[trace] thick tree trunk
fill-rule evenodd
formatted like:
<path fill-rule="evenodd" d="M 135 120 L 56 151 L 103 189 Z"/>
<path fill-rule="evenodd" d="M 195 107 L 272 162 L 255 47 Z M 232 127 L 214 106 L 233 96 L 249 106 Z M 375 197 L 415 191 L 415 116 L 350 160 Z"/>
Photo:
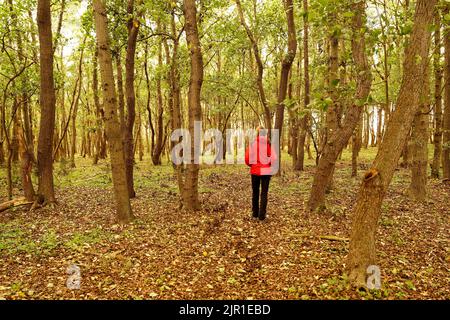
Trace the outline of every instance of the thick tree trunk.
<path fill-rule="evenodd" d="M 436 10 L 435 19 L 436 28 L 434 34 L 435 49 L 434 52 L 434 69 L 435 85 L 434 98 L 435 102 L 434 115 L 434 131 L 433 140 L 434 148 L 433 161 L 431 167 L 431 177 L 439 179 L 440 175 L 441 160 L 442 154 L 442 88 L 443 70 L 440 64 L 441 56 L 441 22 L 439 10 Z"/>
<path fill-rule="evenodd" d="M 55 96 L 53 70 L 53 51 L 50 4 L 50 0 L 38 0 L 37 19 L 39 35 L 40 55 L 40 106 L 41 110 L 40 125 L 38 144 L 37 165 L 38 173 L 38 191 L 40 202 L 47 203 L 53 203 L 56 201 L 55 197 L 53 179 L 53 139 L 55 123 Z"/>
<path fill-rule="evenodd" d="M 397 100 L 396 108 L 392 114 L 386 128 L 386 132 L 371 170 L 365 173 L 363 182 L 358 195 L 357 203 L 353 211 L 353 219 L 349 253 L 346 267 L 351 281 L 358 286 L 366 287 L 366 271 L 368 266 L 376 264 L 375 236 L 382 203 L 400 157 L 402 149 L 405 143 L 415 115 L 419 107 L 420 97 L 423 81 L 423 76 L 429 50 L 430 40 L 430 26 L 432 22 L 433 14 L 437 0 L 417 0 L 413 30 L 406 51 L 403 72 L 403 80 Z"/>
<path fill-rule="evenodd" d="M 368 62 L 365 50 L 365 34 L 360 30 L 364 30 L 365 18 L 365 0 L 354 4 L 355 15 L 353 18 L 352 54 L 356 66 L 357 82 L 357 86 L 353 105 L 347 109 L 343 125 L 338 127 L 332 136 L 328 140 L 324 148 L 317 167 L 308 203 L 309 210 L 313 211 L 325 204 L 325 193 L 334 169 L 336 160 L 343 149 L 347 144 L 355 129 L 359 122 L 360 116 L 363 110 L 363 106 L 370 92 L 372 79 Z"/>
<path fill-rule="evenodd" d="M 95 26 L 97 38 L 98 51 L 104 101 L 104 116 L 106 131 L 110 153 L 113 183 L 116 205 L 117 218 L 120 222 L 124 223 L 133 219 L 128 191 L 124 151 L 122 140 L 122 134 L 117 114 L 117 100 L 114 85 L 114 80 L 112 60 L 111 55 L 106 12 L 104 4 L 102 0 L 93 0 Z"/>
<path fill-rule="evenodd" d="M 200 204 L 198 192 L 198 183 L 199 165 L 194 163 L 195 159 L 195 149 L 200 147 L 200 141 L 194 141 L 194 126 L 196 121 L 201 121 L 202 116 L 200 100 L 201 89 L 203 81 L 203 60 L 197 25 L 197 13 L 195 0 L 184 0 L 184 5 L 185 27 L 187 43 L 190 50 L 190 64 L 191 66 L 188 99 L 189 130 L 191 137 L 191 155 L 192 163 L 187 165 L 186 177 L 184 182 L 183 199 L 183 205 L 186 210 L 200 210 Z"/>

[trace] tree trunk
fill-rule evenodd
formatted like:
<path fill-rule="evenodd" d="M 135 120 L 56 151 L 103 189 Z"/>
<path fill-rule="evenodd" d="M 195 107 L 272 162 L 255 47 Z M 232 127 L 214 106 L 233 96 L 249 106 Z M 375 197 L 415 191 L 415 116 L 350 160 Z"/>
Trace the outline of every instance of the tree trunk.
<path fill-rule="evenodd" d="M 412 159 L 411 164 L 411 171 L 412 177 L 409 189 L 409 195 L 413 200 L 422 202 L 426 200 L 427 169 L 428 163 L 428 121 L 430 85 L 429 72 L 428 64 L 425 70 L 421 96 L 420 99 L 421 101 L 419 109 L 415 116 L 413 121 L 410 145 Z"/>
<path fill-rule="evenodd" d="M 70 163 L 71 169 L 76 167 L 75 161 L 76 145 L 76 123 L 78 111 L 78 106 L 80 98 L 82 87 L 82 83 L 83 77 L 82 73 L 83 57 L 86 38 L 85 37 L 81 46 L 80 58 L 78 66 L 78 81 L 77 81 L 75 91 L 78 92 L 74 96 L 74 101 L 72 102 L 73 106 L 72 123 L 71 132 L 72 130 L 71 145 L 71 150 Z"/>
<path fill-rule="evenodd" d="M 356 66 L 357 82 L 357 86 L 353 105 L 348 107 L 343 125 L 338 127 L 332 136 L 330 137 L 325 146 L 314 176 L 313 184 L 308 203 L 309 210 L 313 211 L 322 206 L 324 206 L 326 189 L 329 184 L 335 165 L 336 160 L 343 149 L 347 144 L 355 129 L 359 122 L 360 116 L 370 91 L 372 79 L 368 62 L 365 50 L 365 34 L 360 30 L 364 30 L 365 20 L 365 1 L 361 1 L 354 5 L 355 14 L 352 20 L 353 35 L 352 38 L 352 54 Z"/>
<path fill-rule="evenodd" d="M 184 0 L 184 5 L 185 27 L 187 43 L 190 53 L 190 62 L 191 67 L 188 97 L 189 131 L 191 136 L 191 163 L 187 164 L 187 169 L 183 193 L 183 205 L 186 210 L 200 210 L 200 203 L 198 193 L 198 184 L 199 164 L 194 163 L 197 152 L 194 151 L 200 147 L 200 141 L 194 141 L 194 126 L 196 121 L 201 121 L 202 114 L 201 110 L 200 97 L 203 80 L 203 60 L 197 25 L 196 7 L 195 0 Z"/>
<path fill-rule="evenodd" d="M 433 14 L 437 0 L 417 0 L 413 30 L 406 51 L 403 72 L 403 80 L 397 100 L 396 107 L 391 116 L 387 125 L 385 135 L 371 169 L 365 173 L 362 185 L 359 192 L 356 206 L 353 210 L 353 219 L 349 253 L 346 267 L 351 281 L 358 286 L 366 287 L 366 271 L 368 266 L 376 264 L 375 236 L 382 203 L 395 170 L 414 118 L 419 106 L 423 76 L 429 50 L 430 40 L 430 30 L 429 26 L 432 22 Z"/>
<path fill-rule="evenodd" d="M 31 176 L 32 168 L 32 155 L 28 148 L 28 145 L 26 135 L 21 125 L 19 128 L 19 149 L 21 160 L 21 171 L 22 185 L 25 198 L 28 201 L 34 201 L 35 197 L 35 193 L 32 182 L 32 174 Z"/>
<path fill-rule="evenodd" d="M 95 151 L 93 159 L 93 164 L 96 165 L 98 161 L 101 156 L 102 134 L 102 114 L 103 110 L 101 109 L 99 97 L 98 86 L 98 50 L 96 47 L 93 57 L 93 69 L 92 88 L 94 101 L 96 120 L 95 133 Z"/>
<path fill-rule="evenodd" d="M 260 54 L 260 50 L 257 42 L 255 37 L 246 22 L 243 12 L 241 2 L 240 0 L 235 0 L 236 3 L 241 24 L 244 28 L 250 41 L 252 45 L 252 50 L 256 61 L 257 69 L 257 84 L 259 96 L 261 103 L 263 107 L 265 124 L 266 129 L 270 132 L 272 128 L 272 115 L 270 110 L 269 103 L 266 97 L 263 81 L 264 67 Z"/>
<path fill-rule="evenodd" d="M 368 109 L 367 111 L 367 107 L 365 107 L 366 109 L 364 113 L 364 118 L 365 122 L 364 129 L 364 138 L 363 145 L 365 149 L 368 149 L 369 145 L 369 143 L 370 137 L 369 139 L 370 133 L 370 114 Z"/>
<path fill-rule="evenodd" d="M 169 63 L 168 47 L 167 49 L 168 63 L 170 66 L 169 77 L 170 85 L 169 112 L 171 119 L 171 127 L 172 131 L 182 128 L 181 110 L 180 82 L 180 76 L 178 60 L 179 37 L 177 34 L 175 19 L 175 14 L 172 10 L 171 17 L 171 31 L 174 41 L 172 55 Z M 184 183 L 185 177 L 183 164 L 173 164 L 177 180 L 180 197 L 180 203 L 183 207 Z M 181 142 L 181 138 L 177 141 L 171 141 L 171 149 L 173 149 L 176 144 Z M 153 147 L 153 140 L 152 145 Z"/>
<path fill-rule="evenodd" d="M 152 161 L 154 165 L 161 165 L 161 155 L 163 151 L 163 137 L 164 133 L 163 120 L 163 97 L 161 85 L 161 75 L 158 75 L 156 81 L 157 106 L 156 129 L 156 137 L 154 149 L 152 149 Z M 159 42 L 158 47 L 158 65 L 161 69 L 163 65 L 162 58 L 162 42 Z M 160 30 L 160 23 L 158 20 L 158 30 Z"/>
<path fill-rule="evenodd" d="M 286 16 L 288 28 L 288 45 L 287 52 L 283 59 L 282 64 L 279 86 L 276 113 L 275 125 L 275 129 L 279 130 L 279 137 L 282 138 L 283 137 L 282 128 L 283 130 L 284 117 L 285 101 L 287 94 L 289 78 L 289 75 L 291 71 L 292 65 L 296 55 L 297 47 L 296 33 L 294 17 L 294 11 L 293 0 L 283 0 Z M 278 159 L 279 163 L 279 174 L 281 171 L 281 142 L 279 145 Z"/>
<path fill-rule="evenodd" d="M 352 177 L 356 177 L 357 176 L 358 168 L 358 156 L 362 146 L 362 131 L 363 121 L 362 116 L 357 127 L 353 134 L 352 141 L 352 171 L 351 175 Z"/>
<path fill-rule="evenodd" d="M 18 110 L 18 118 L 21 119 L 22 124 L 19 125 L 19 150 L 21 159 L 22 183 L 25 198 L 29 201 L 34 201 L 35 197 L 35 193 L 32 181 L 32 170 L 34 158 L 34 153 L 32 133 L 32 129 L 30 123 L 30 107 L 29 98 L 26 89 L 27 81 L 26 77 L 22 76 L 21 83 L 22 95 L 21 93 L 22 106 L 21 110 Z M 19 30 L 17 32 L 17 43 L 19 56 L 19 60 L 24 63 L 23 55 L 22 36 Z M 9 3 L 12 5 L 12 1 Z M 14 21 L 17 26 L 16 21 Z"/>
<path fill-rule="evenodd" d="M 117 217 L 120 222 L 125 223 L 133 219 L 129 196 L 128 192 L 126 170 L 124 154 L 124 149 L 122 141 L 122 134 L 119 121 L 117 115 L 117 100 L 114 85 L 114 79 L 112 61 L 110 50 L 110 45 L 106 12 L 104 4 L 102 0 L 93 0 L 95 27 L 96 31 L 99 59 L 104 101 L 104 118 L 111 160 L 112 175 L 116 206 Z"/>
<path fill-rule="evenodd" d="M 125 87 L 126 91 L 127 113 L 126 126 L 124 140 L 127 181 L 129 197 L 134 198 L 136 194 L 134 188 L 133 170 L 134 166 L 134 147 L 133 132 L 135 120 L 135 103 L 136 99 L 134 86 L 135 68 L 135 56 L 137 39 L 140 23 L 138 19 L 140 14 L 134 15 L 134 0 L 128 0 L 128 6 L 127 11 L 129 18 L 127 23 L 128 33 L 128 38 L 126 56 L 126 85 Z M 137 2 L 139 5 L 140 1 Z"/>
<path fill-rule="evenodd" d="M 40 52 L 40 100 L 39 98 L 41 111 L 40 124 L 38 143 L 37 165 L 38 173 L 38 192 L 41 203 L 53 203 L 56 201 L 55 197 L 53 179 L 53 139 L 55 123 L 55 96 L 53 72 L 53 51 L 50 4 L 50 0 L 38 0 L 37 20 L 39 36 Z"/>
<path fill-rule="evenodd" d="M 445 83 L 444 92 L 445 110 L 443 122 L 443 150 L 442 154 L 443 176 L 444 180 L 450 180 L 450 28 L 447 24 L 445 31 L 444 43 L 445 49 L 445 71 L 444 75 L 445 79 L 444 81 Z M 450 5 L 448 2 L 446 8 L 444 12 L 448 15 L 450 12 Z"/>
<path fill-rule="evenodd" d="M 304 13 L 303 18 L 304 25 L 303 29 L 304 37 L 303 35 L 304 74 L 304 109 L 305 113 L 300 121 L 298 140 L 297 160 L 294 168 L 295 170 L 304 171 L 304 166 L 305 141 L 309 130 L 309 121 L 310 116 L 307 110 L 310 102 L 310 87 L 309 64 L 309 37 L 308 0 L 303 0 L 303 9 Z"/>
<path fill-rule="evenodd" d="M 434 98 L 435 102 L 434 117 L 434 131 L 433 140 L 434 148 L 433 161 L 431 167 L 431 177 L 439 179 L 440 175 L 441 160 L 442 154 L 442 87 L 443 71 L 440 64 L 441 56 L 441 22 L 439 10 L 436 10 L 435 19 L 436 28 L 434 34 L 435 49 L 434 52 L 434 69 L 435 85 Z"/>
<path fill-rule="evenodd" d="M 383 116 L 383 109 L 380 105 L 378 109 L 377 122 L 377 129 L 376 140 L 376 144 L 378 147 L 381 143 L 383 134 L 382 130 Z"/>

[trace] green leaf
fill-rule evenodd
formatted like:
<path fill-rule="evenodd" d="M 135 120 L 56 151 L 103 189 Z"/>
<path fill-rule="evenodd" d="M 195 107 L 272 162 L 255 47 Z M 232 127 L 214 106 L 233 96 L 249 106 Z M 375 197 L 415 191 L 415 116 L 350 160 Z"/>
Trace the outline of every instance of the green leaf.
<path fill-rule="evenodd" d="M 443 17 L 445 22 L 450 22 L 450 13 L 446 14 L 445 13 L 444 17 Z"/>
<path fill-rule="evenodd" d="M 354 17 L 355 14 L 353 12 L 349 11 L 350 12 L 345 12 L 343 15 L 343 17 L 347 18 L 351 18 Z"/>

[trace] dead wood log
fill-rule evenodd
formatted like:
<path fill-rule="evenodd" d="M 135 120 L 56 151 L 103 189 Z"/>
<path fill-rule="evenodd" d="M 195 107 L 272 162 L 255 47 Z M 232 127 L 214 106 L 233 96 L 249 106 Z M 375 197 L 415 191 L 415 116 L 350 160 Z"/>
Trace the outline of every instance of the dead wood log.
<path fill-rule="evenodd" d="M 21 197 L 16 199 L 15 199 L 4 202 L 0 204 L 0 212 L 2 212 L 14 207 L 26 205 L 31 204 L 34 202 L 27 201 L 25 197 Z"/>

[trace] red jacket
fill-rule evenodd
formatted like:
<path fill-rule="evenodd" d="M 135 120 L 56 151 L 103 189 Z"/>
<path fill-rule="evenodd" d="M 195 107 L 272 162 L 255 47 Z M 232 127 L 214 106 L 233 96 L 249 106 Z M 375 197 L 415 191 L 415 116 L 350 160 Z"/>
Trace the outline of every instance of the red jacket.
<path fill-rule="evenodd" d="M 245 162 L 250 168 L 250 174 L 259 176 L 264 175 L 273 175 L 273 165 L 277 159 L 276 151 L 274 149 L 270 144 L 266 136 L 258 136 L 254 142 L 246 149 L 245 158 Z"/>

